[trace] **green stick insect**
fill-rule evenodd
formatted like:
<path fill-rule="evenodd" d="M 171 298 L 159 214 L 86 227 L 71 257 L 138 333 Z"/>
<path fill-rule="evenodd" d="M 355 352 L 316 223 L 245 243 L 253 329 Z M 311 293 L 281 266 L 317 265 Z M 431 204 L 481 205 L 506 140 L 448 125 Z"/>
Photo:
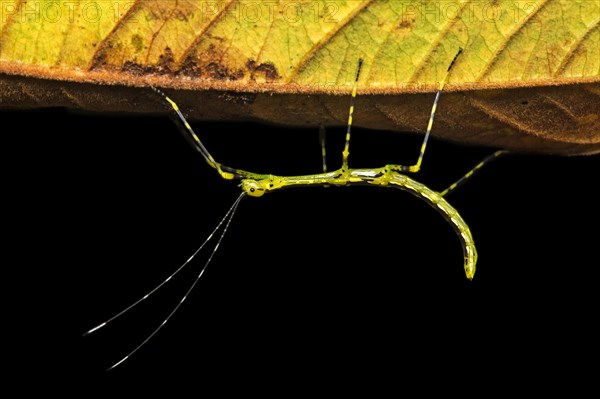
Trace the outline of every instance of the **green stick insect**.
<path fill-rule="evenodd" d="M 355 169 L 349 167 L 350 142 L 353 113 L 359 78 L 363 60 L 359 60 L 352 91 L 344 148 L 342 154 L 342 167 L 333 171 L 327 171 L 324 128 L 320 130 L 323 164 L 323 173 L 298 176 L 280 176 L 269 174 L 261 174 L 229 167 L 216 162 L 181 112 L 177 104 L 160 90 L 152 87 L 154 91 L 164 98 L 176 114 L 179 127 L 187 141 L 200 153 L 207 163 L 217 171 L 221 177 L 227 180 L 240 180 L 242 192 L 214 230 L 196 251 L 173 273 L 157 286 L 138 300 L 109 319 L 86 332 L 87 335 L 103 327 L 128 311 L 157 291 L 194 259 L 194 258 L 214 236 L 224 223 L 225 226 L 212 252 L 194 281 L 180 301 L 155 330 L 126 356 L 111 366 L 108 371 L 121 364 L 148 342 L 166 323 L 179 308 L 196 285 L 216 252 L 227 230 L 241 200 L 244 196 L 261 197 L 266 193 L 289 187 L 322 186 L 341 186 L 364 185 L 397 188 L 408 192 L 423 200 L 441 213 L 445 220 L 449 222 L 457 234 L 463 249 L 465 275 L 470 280 L 474 277 L 477 260 L 477 252 L 470 229 L 457 210 L 446 201 L 445 197 L 470 178 L 483 166 L 507 152 L 502 150 L 495 152 L 487 157 L 466 174 L 442 192 L 437 192 L 410 178 L 404 173 L 418 173 L 420 169 L 431 132 L 439 99 L 452 68 L 463 49 L 460 49 L 450 63 L 443 78 L 440 82 L 432 108 L 427 128 L 416 163 L 409 166 L 390 164 L 376 168 L 365 168 Z"/>

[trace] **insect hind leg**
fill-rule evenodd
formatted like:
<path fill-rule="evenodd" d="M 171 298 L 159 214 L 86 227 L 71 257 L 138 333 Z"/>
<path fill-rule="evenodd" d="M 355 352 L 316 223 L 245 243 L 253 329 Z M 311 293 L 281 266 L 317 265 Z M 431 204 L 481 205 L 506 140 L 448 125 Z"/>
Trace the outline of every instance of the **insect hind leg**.
<path fill-rule="evenodd" d="M 485 158 L 478 164 L 463 176 L 439 194 L 444 197 L 466 182 L 468 180 L 477 172 L 484 166 L 500 157 L 509 153 L 509 151 L 503 150 L 499 150 Z"/>

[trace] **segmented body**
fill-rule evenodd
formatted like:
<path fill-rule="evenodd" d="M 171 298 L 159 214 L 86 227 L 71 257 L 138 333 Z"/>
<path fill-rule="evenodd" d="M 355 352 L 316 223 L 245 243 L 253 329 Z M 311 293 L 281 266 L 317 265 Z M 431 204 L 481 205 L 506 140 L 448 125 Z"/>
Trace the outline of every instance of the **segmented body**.
<path fill-rule="evenodd" d="M 477 253 L 472 235 L 468 226 L 456 209 L 449 204 L 440 193 L 434 191 L 423 184 L 405 175 L 398 173 L 393 170 L 394 165 L 389 165 L 384 167 L 371 169 L 341 169 L 330 172 L 310 175 L 294 176 L 257 175 L 253 178 L 243 180 L 241 184 L 242 189 L 250 196 L 258 197 L 275 190 L 290 187 L 302 187 L 314 185 L 324 186 L 329 185 L 345 186 L 354 185 L 371 185 L 396 188 L 406 191 L 423 200 L 440 212 L 445 219 L 450 223 L 458 235 L 462 245 L 464 258 L 464 268 L 467 278 L 472 279 L 476 271 Z"/>

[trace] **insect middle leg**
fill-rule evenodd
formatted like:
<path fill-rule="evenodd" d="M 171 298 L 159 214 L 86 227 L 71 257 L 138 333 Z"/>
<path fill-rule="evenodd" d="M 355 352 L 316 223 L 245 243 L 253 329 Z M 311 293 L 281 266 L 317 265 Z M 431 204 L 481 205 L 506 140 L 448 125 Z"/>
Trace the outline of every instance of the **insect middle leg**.
<path fill-rule="evenodd" d="M 426 148 L 432 129 L 437 107 L 441 94 L 450 74 L 452 68 L 460 54 L 462 53 L 463 49 L 459 47 L 459 50 L 449 65 L 445 75 L 439 85 L 431 111 L 427 128 L 421 147 L 417 162 L 413 165 L 408 166 L 392 164 L 387 165 L 387 168 L 392 171 L 404 173 L 410 172 L 411 173 L 417 173 L 420 169 Z"/>

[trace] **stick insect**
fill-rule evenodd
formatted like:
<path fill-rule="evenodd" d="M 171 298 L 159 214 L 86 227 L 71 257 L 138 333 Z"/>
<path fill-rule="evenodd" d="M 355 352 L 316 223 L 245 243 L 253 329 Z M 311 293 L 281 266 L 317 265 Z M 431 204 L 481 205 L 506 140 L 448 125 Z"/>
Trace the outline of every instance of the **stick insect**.
<path fill-rule="evenodd" d="M 245 196 L 260 197 L 267 193 L 289 187 L 324 186 L 341 186 L 364 185 L 396 188 L 406 191 L 423 200 L 439 212 L 455 231 L 462 245 L 466 278 L 470 280 L 474 277 L 478 255 L 470 229 L 457 210 L 446 201 L 445 197 L 470 178 L 486 164 L 506 153 L 502 150 L 497 151 L 485 158 L 465 175 L 441 192 L 437 192 L 407 176 L 406 173 L 416 173 L 420 171 L 425 152 L 432 128 L 439 99 L 453 66 L 463 50 L 461 47 L 451 61 L 442 80 L 439 84 L 417 160 L 412 166 L 390 164 L 375 168 L 350 168 L 349 163 L 351 132 L 355 101 L 363 60 L 359 59 L 352 90 L 341 167 L 333 171 L 327 171 L 325 147 L 325 132 L 323 128 L 319 131 L 322 150 L 323 173 L 295 176 L 282 176 L 256 173 L 230 167 L 217 162 L 194 131 L 176 103 L 158 88 L 151 87 L 172 109 L 176 116 L 176 122 L 186 140 L 199 152 L 204 159 L 224 180 L 240 180 L 241 193 L 210 235 L 184 263 L 162 282 L 139 299 L 112 317 L 88 331 L 84 335 L 97 331 L 122 315 L 152 295 L 189 264 L 221 228 L 223 228 L 211 253 L 192 284 L 178 303 L 155 330 L 123 358 L 107 369 L 111 370 L 121 364 L 148 342 L 169 320 L 180 307 L 197 284 L 217 251 L 225 235 L 240 202 Z"/>

